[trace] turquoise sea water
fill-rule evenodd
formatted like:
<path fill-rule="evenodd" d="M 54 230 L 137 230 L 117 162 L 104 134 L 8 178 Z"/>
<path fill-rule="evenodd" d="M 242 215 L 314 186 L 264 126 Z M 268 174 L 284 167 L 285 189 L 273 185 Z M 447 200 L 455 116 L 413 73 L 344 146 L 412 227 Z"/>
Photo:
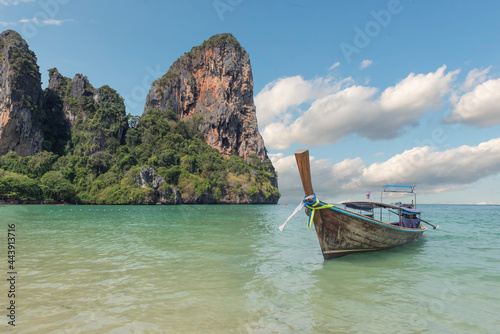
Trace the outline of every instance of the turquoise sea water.
<path fill-rule="evenodd" d="M 0 252 L 4 254 L 1 266 L 0 303 L 3 309 L 2 332 L 31 333 L 393 333 L 495 333 L 500 327 L 500 206 L 446 205 L 420 205 L 424 219 L 441 227 L 437 230 L 429 229 L 424 238 L 405 246 L 381 252 L 351 255 L 335 260 L 323 261 L 314 229 L 307 229 L 303 212 L 294 217 L 282 234 L 278 228 L 293 211 L 294 206 L 276 205 L 218 206 L 0 206 L 1 233 Z M 8 326 L 9 290 L 7 248 L 8 224 L 15 224 L 16 272 L 15 289 L 16 327 Z"/>

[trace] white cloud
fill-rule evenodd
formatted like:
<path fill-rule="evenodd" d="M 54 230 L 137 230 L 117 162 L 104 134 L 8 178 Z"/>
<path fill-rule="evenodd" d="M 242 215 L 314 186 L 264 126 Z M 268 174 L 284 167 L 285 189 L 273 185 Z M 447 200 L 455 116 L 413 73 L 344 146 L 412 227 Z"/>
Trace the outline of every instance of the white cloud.
<path fill-rule="evenodd" d="M 309 102 L 319 97 L 339 89 L 344 82 L 351 80 L 349 77 L 341 82 L 333 82 L 333 78 L 320 78 L 307 81 L 301 76 L 295 76 L 293 77 L 281 78 L 266 85 L 255 98 L 255 103 L 257 112 L 257 116 L 260 127 L 270 123 L 275 117 L 280 116 L 289 110 L 289 108 L 296 107 L 304 103 Z"/>
<path fill-rule="evenodd" d="M 469 72 L 464 82 L 461 86 L 462 91 L 468 91 L 470 90 L 479 84 L 483 83 L 487 79 L 487 75 L 489 72 L 491 68 L 491 66 L 486 69 L 481 71 L 477 69 L 474 69 Z"/>
<path fill-rule="evenodd" d="M 425 185 L 436 190 L 444 186 L 460 185 L 469 184 L 491 175 L 497 175 L 500 171 L 500 137 L 486 142 L 481 143 L 477 146 L 463 146 L 445 151 L 435 151 L 429 146 L 413 148 L 395 156 L 382 163 L 375 163 L 365 168 L 360 176 L 354 179 L 346 185 L 346 189 L 360 184 L 369 185 L 375 185 L 383 183 L 401 183 L 408 179 L 411 183 Z"/>
<path fill-rule="evenodd" d="M 17 5 L 24 2 L 33 2 L 37 0 L 0 0 L 0 5 L 7 5 L 5 6 L 12 5 Z"/>
<path fill-rule="evenodd" d="M 476 85 L 473 90 L 462 95 L 458 100 L 453 111 L 445 121 L 453 123 L 457 123 L 460 122 L 480 127 L 487 127 L 500 124 L 500 79 L 492 79 Z M 475 79 L 470 81 L 478 82 Z"/>
<path fill-rule="evenodd" d="M 446 67 L 444 65 L 435 71 L 427 74 L 411 74 L 393 87 L 386 88 L 378 98 L 379 88 L 353 85 L 345 88 L 341 85 L 325 85 L 328 81 L 320 79 L 308 82 L 301 77 L 285 78 L 266 86 L 256 97 L 257 112 L 259 124 L 263 128 L 262 135 L 268 147 L 276 149 L 287 149 L 293 142 L 311 146 L 315 146 L 334 143 L 342 137 L 351 134 L 356 134 L 374 140 L 393 138 L 399 135 L 405 127 L 416 125 L 419 118 L 428 110 L 440 106 L 443 97 L 450 92 L 450 88 L 459 70 L 445 73 Z M 314 98 L 309 109 L 292 121 L 284 117 L 280 120 L 271 122 L 275 117 L 286 113 L 291 106 L 299 104 Z M 317 85 L 325 89 L 316 89 Z"/>
<path fill-rule="evenodd" d="M 347 197 L 358 194 L 363 194 L 369 189 L 381 189 L 384 184 L 414 184 L 427 193 L 440 193 L 464 189 L 480 179 L 500 174 L 500 137 L 486 142 L 481 143 L 477 146 L 463 146 L 440 152 L 428 146 L 415 148 L 396 155 L 381 163 L 376 163 L 366 166 L 361 158 L 347 159 L 335 164 L 327 160 L 319 160 L 311 159 L 311 171 L 313 187 L 315 191 L 323 200 L 330 201 L 334 198 Z M 304 196 L 294 157 L 281 154 L 269 155 L 279 175 L 279 187 L 283 197 L 283 201 L 299 201 Z"/>
<path fill-rule="evenodd" d="M 75 20 L 69 19 L 59 20 L 53 19 L 43 20 L 42 22 L 47 25 L 54 25 L 59 26 L 66 22 L 72 22 Z"/>
<path fill-rule="evenodd" d="M 384 110 L 413 111 L 424 111 L 434 106 L 439 107 L 442 97 L 450 91 L 450 87 L 460 70 L 456 70 L 445 74 L 446 66 L 444 65 L 435 71 L 427 74 L 418 74 L 410 73 L 408 77 L 404 79 L 395 86 L 387 88 L 382 94 L 380 101 Z"/>
<path fill-rule="evenodd" d="M 17 22 L 20 23 L 27 23 L 31 22 L 34 23 L 38 23 L 38 19 L 36 18 L 33 18 L 29 19 L 21 19 Z"/>
<path fill-rule="evenodd" d="M 373 63 L 373 61 L 368 59 L 364 60 L 363 60 L 360 65 L 360 69 L 363 69 L 368 67 L 372 65 Z"/>
<path fill-rule="evenodd" d="M 339 65 L 340 67 L 340 62 L 337 62 L 333 64 L 329 69 L 330 70 L 332 70 L 338 67 Z"/>
<path fill-rule="evenodd" d="M 38 20 L 38 18 L 34 17 L 35 18 L 27 19 L 21 19 L 16 22 L 0 22 L 1 27 L 2 26 L 13 25 L 30 23 L 34 24 L 38 26 L 47 25 L 60 26 L 65 23 L 68 22 L 74 22 L 74 20 L 72 19 L 65 19 L 61 20 L 53 19 L 42 20 L 42 21 Z"/>

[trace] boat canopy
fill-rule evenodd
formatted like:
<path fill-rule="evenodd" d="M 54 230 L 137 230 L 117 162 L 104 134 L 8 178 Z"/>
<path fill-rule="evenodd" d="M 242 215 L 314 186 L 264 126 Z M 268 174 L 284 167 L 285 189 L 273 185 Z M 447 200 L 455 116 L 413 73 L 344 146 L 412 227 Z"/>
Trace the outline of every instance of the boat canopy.
<path fill-rule="evenodd" d="M 413 186 L 407 185 L 386 185 L 384 186 L 383 187 L 383 192 L 400 192 L 413 193 L 416 186 L 414 184 Z"/>
<path fill-rule="evenodd" d="M 420 214 L 421 212 L 421 211 L 405 207 L 400 207 L 402 210 L 404 212 L 416 214 Z"/>
<path fill-rule="evenodd" d="M 345 205 L 346 208 L 354 209 L 357 210 L 370 211 L 376 208 L 395 209 L 399 210 L 401 207 L 394 205 L 384 203 L 367 201 L 349 201 L 347 202 L 341 202 L 341 204 Z"/>

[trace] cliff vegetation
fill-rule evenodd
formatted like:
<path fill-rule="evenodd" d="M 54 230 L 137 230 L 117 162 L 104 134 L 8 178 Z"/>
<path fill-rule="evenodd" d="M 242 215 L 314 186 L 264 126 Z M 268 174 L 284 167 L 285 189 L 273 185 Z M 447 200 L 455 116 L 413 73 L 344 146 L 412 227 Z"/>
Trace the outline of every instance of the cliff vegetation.
<path fill-rule="evenodd" d="M 197 120 L 178 121 L 173 112 L 163 113 L 157 110 L 150 110 L 145 117 L 129 116 L 130 127 L 125 137 L 125 144 L 117 147 L 112 155 L 109 151 L 100 151 L 90 157 L 78 151 L 65 155 L 58 155 L 52 152 L 44 151 L 31 156 L 22 157 L 15 152 L 10 152 L 0 158 L 0 199 L 6 200 L 74 202 L 93 204 L 171 204 L 192 203 L 196 204 L 227 203 L 276 203 L 279 198 L 278 189 L 269 182 L 275 178 L 275 171 L 270 161 L 263 163 L 256 155 L 246 160 L 234 155 L 228 158 L 224 157 L 204 141 L 202 133 L 197 130 Z M 140 182 L 150 175 L 154 175 L 149 182 Z"/>

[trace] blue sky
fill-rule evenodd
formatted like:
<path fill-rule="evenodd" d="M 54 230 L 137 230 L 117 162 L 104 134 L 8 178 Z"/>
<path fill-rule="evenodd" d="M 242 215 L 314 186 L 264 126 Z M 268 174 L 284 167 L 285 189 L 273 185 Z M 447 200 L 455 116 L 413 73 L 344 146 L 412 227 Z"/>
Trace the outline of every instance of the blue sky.
<path fill-rule="evenodd" d="M 416 184 L 420 203 L 500 203 L 500 23 L 500 3 L 496 1 L 325 1 L 287 0 L 253 1 L 243 0 L 172 1 L 59 0 L 0 0 L 0 29 L 13 29 L 21 33 L 37 56 L 45 87 L 48 79 L 47 70 L 56 66 L 64 76 L 72 77 L 77 73 L 85 74 L 96 88 L 106 84 L 118 91 L 125 100 L 128 113 L 142 115 L 145 98 L 152 82 L 165 73 L 176 59 L 216 33 L 231 32 L 250 55 L 254 80 L 254 95 L 261 134 L 279 175 L 279 188 L 283 195 L 281 203 L 298 203 L 303 195 L 292 153 L 298 148 L 309 148 L 312 158 L 313 186 L 321 199 L 335 202 L 350 199 L 364 199 L 368 190 L 377 196 L 384 184 Z"/>

